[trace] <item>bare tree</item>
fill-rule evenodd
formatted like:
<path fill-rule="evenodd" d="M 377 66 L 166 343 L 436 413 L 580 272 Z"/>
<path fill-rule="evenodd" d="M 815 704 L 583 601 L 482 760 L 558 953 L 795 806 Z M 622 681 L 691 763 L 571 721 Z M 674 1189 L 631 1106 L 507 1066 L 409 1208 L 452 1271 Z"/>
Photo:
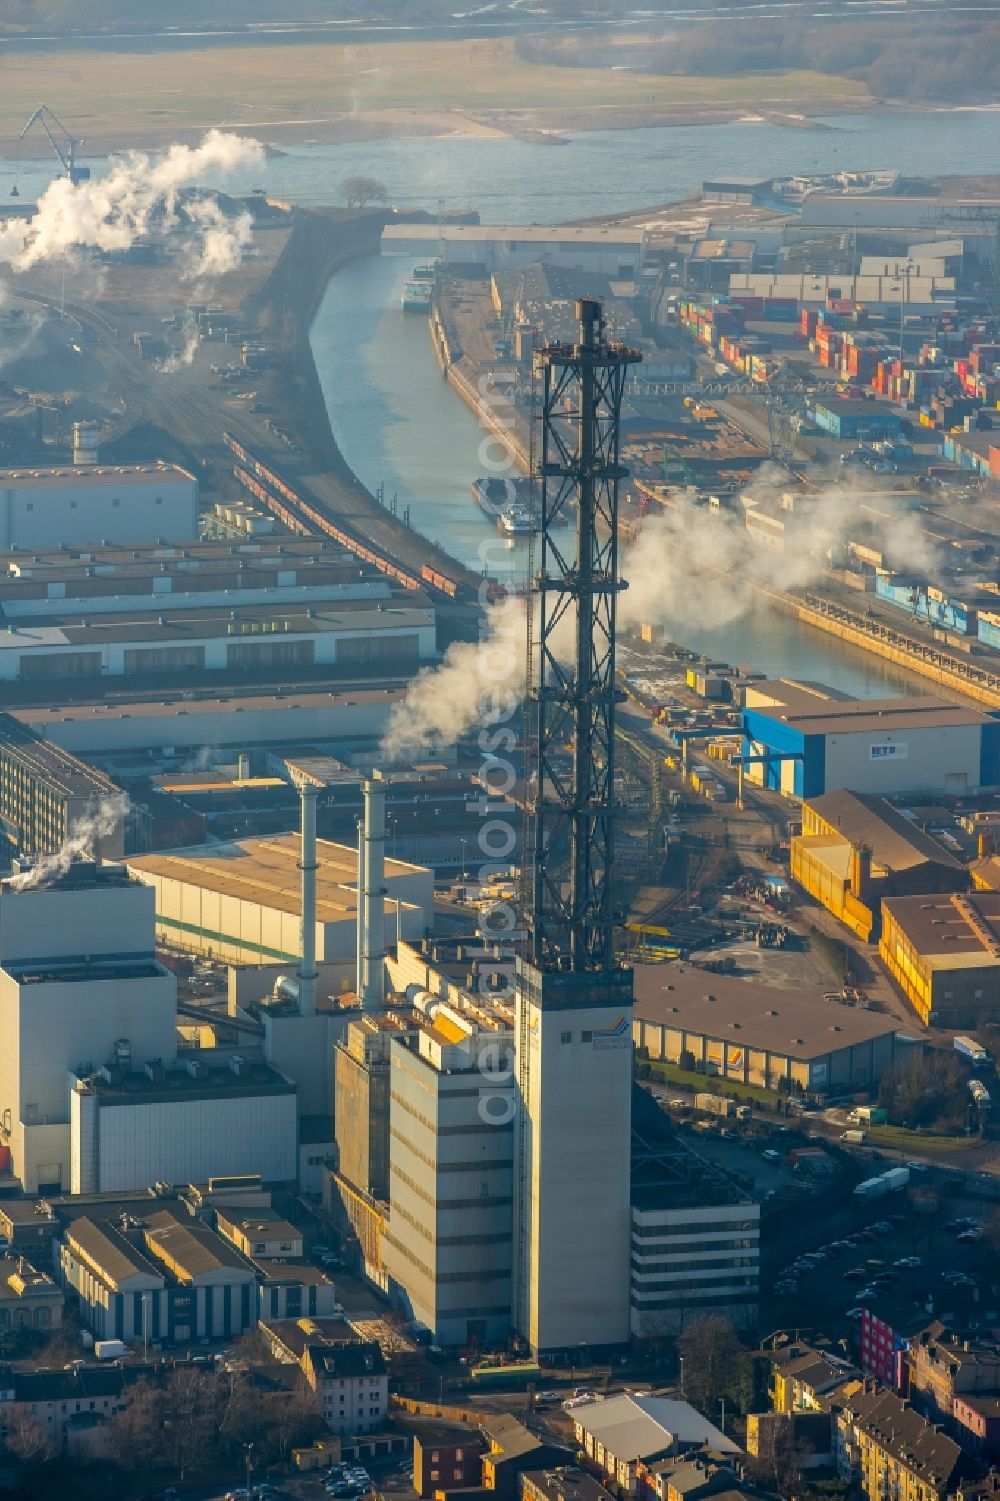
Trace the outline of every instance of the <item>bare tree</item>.
<path fill-rule="evenodd" d="M 371 203 L 385 204 L 388 200 L 388 191 L 385 185 L 374 177 L 362 175 L 353 175 L 345 178 L 340 185 L 340 192 L 350 208 L 362 208 Z"/>
<path fill-rule="evenodd" d="M 54 1458 L 58 1448 L 39 1421 L 18 1404 L 7 1424 L 6 1446 L 9 1452 L 24 1463 L 41 1463 Z"/>
<path fill-rule="evenodd" d="M 715 1413 L 722 1398 L 745 1408 L 752 1385 L 752 1365 L 749 1353 L 740 1341 L 733 1327 L 725 1318 L 713 1315 L 695 1319 L 678 1338 L 677 1350 L 684 1363 L 684 1394 L 702 1413 Z"/>

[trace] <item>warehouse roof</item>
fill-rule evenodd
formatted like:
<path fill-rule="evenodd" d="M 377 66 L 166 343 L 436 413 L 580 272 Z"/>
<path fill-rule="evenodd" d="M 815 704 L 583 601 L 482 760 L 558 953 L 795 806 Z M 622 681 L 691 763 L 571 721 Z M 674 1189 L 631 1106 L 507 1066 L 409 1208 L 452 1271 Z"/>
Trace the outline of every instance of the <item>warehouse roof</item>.
<path fill-rule="evenodd" d="M 887 404 L 873 400 L 838 397 L 834 399 L 817 400 L 816 409 L 821 409 L 840 417 L 871 417 L 890 418 L 897 421 L 901 420 L 900 414 Z"/>
<path fill-rule="evenodd" d="M 0 470 L 0 489 L 60 489 L 71 490 L 90 487 L 105 487 L 120 483 L 124 486 L 146 485 L 151 486 L 166 483 L 196 484 L 195 476 L 173 464 L 158 463 L 138 466 L 86 466 L 32 469 L 25 468 Z"/>
<path fill-rule="evenodd" d="M 289 834 L 192 847 L 166 853 L 135 856 L 126 861 L 129 871 L 140 879 L 163 878 L 285 912 L 300 914 L 299 835 Z M 355 848 L 322 839 L 317 840 L 317 921 L 336 922 L 357 910 L 357 853 Z M 424 870 L 422 867 L 387 858 L 385 864 L 385 880 Z"/>
<path fill-rule="evenodd" d="M 572 1417 L 575 1424 L 602 1443 L 610 1454 L 622 1461 L 656 1456 L 675 1446 L 710 1446 L 718 1452 L 738 1453 L 740 1448 L 685 1401 L 658 1397 L 640 1397 L 624 1394 L 573 1409 Z"/>
<path fill-rule="evenodd" d="M 594 226 L 494 225 L 439 224 L 435 223 L 387 225 L 382 232 L 383 242 L 422 240 L 436 244 L 442 240 L 457 244 L 482 242 L 513 241 L 522 244 L 532 242 L 544 245 L 567 243 L 595 244 L 610 243 L 643 244 L 647 236 L 644 229 L 618 225 L 608 227 Z"/>
<path fill-rule="evenodd" d="M 225 693 L 173 693 L 154 698 L 121 703 L 74 704 L 52 707 L 26 707 L 12 711 L 12 717 L 43 732 L 46 726 L 63 723 L 84 723 L 104 719 L 116 721 L 158 716 L 169 712 L 170 717 L 209 714 L 231 715 L 247 712 L 274 710 L 340 708 L 362 705 L 378 705 L 397 702 L 403 695 L 403 688 L 389 686 L 372 689 L 363 688 L 321 691 L 256 693 L 245 695 L 235 690 Z"/>
<path fill-rule="evenodd" d="M 826 823 L 834 827 L 851 845 L 866 844 L 870 846 L 874 863 L 889 870 L 902 871 L 930 862 L 958 870 L 964 869 L 963 863 L 884 798 L 842 789 L 809 799 L 805 806 Z"/>
<path fill-rule="evenodd" d="M 195 1283 L 218 1272 L 243 1273 L 246 1281 L 255 1280 L 255 1274 L 244 1259 L 215 1231 L 198 1221 L 182 1222 L 166 1210 L 146 1218 L 145 1241 L 152 1255 L 166 1264 L 181 1283 Z"/>
<path fill-rule="evenodd" d="M 68 797 L 116 797 L 124 800 L 127 796 L 105 774 L 53 743 L 43 739 L 10 714 L 2 713 L 0 717 L 0 760 L 7 760 L 31 777 L 42 779 L 49 788 Z"/>
<path fill-rule="evenodd" d="M 883 909 L 931 968 L 972 968 L 1000 966 L 1000 892 L 976 891 L 970 893 L 930 896 L 907 896 L 887 898 L 883 900 Z"/>
<path fill-rule="evenodd" d="M 790 707 L 761 707 L 747 711 L 759 717 L 786 723 L 804 735 L 824 735 L 866 733 L 903 733 L 916 729 L 929 729 L 973 725 L 996 725 L 998 721 L 986 712 L 942 699 L 927 696 L 916 698 L 893 698 L 881 700 L 845 700 L 839 703 L 819 702 L 813 708 L 797 702 Z"/>
<path fill-rule="evenodd" d="M 97 1275 L 117 1289 L 137 1276 L 162 1283 L 162 1272 L 144 1255 L 114 1226 L 106 1222 L 99 1223 L 87 1217 L 74 1220 L 64 1233 L 66 1242 L 91 1268 Z"/>
<path fill-rule="evenodd" d="M 797 990 L 778 989 L 676 963 L 636 966 L 634 970 L 635 1019 L 804 1060 L 816 1058 L 896 1032 L 896 1023 L 888 1016 L 805 995 Z"/>

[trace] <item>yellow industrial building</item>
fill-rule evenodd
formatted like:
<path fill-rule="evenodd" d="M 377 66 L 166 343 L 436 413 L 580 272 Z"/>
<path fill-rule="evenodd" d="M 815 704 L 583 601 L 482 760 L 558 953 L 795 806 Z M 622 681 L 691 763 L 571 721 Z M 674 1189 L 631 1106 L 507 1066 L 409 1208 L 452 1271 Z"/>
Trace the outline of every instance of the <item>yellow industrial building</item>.
<path fill-rule="evenodd" d="M 881 900 L 884 896 L 962 891 L 968 888 L 970 878 L 962 862 L 882 797 L 840 790 L 812 798 L 802 804 L 802 831 L 791 839 L 791 874 L 793 879 L 863 941 L 870 942 L 878 938 Z"/>
<path fill-rule="evenodd" d="M 925 1025 L 972 1029 L 987 1021 L 1000 1020 L 1000 893 L 978 891 L 966 894 L 895 897 L 883 901 L 883 924 L 879 952 L 887 969 Z"/>

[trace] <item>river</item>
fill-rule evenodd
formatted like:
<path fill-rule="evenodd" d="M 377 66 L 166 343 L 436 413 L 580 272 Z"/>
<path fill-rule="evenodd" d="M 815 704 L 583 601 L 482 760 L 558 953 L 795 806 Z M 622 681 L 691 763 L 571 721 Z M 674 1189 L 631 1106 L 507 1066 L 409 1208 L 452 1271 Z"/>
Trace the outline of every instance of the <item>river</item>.
<path fill-rule="evenodd" d="M 899 168 L 905 175 L 974 172 L 1000 157 L 1000 111 L 985 109 L 850 116 L 828 121 L 829 130 L 806 130 L 752 122 L 574 134 L 563 147 L 504 138 L 447 137 L 288 147 L 248 178 L 230 177 L 222 186 L 241 192 L 256 186 L 305 205 L 335 202 L 342 178 L 361 171 L 385 182 L 392 202 L 436 210 L 438 205 L 475 206 L 485 222 L 557 222 L 680 199 L 712 174 L 818 172 L 847 168 Z M 442 380 L 432 352 L 425 319 L 401 314 L 398 293 L 410 263 L 373 256 L 347 266 L 331 281 L 312 327 L 313 349 L 334 431 L 345 458 L 370 489 L 384 483 L 387 497 L 410 509 L 411 523 L 475 567 L 484 541 L 496 546 L 497 534 L 475 507 L 469 486 L 483 470 L 479 423 Z M 756 610 L 726 628 L 713 628 L 691 608 L 678 635 L 693 649 L 776 673 L 826 680 L 850 692 L 870 695 L 919 690 L 922 680 L 887 671 L 878 660 L 768 611 Z M 42 191 L 53 174 L 47 162 L 0 163 L 0 181 L 18 182 L 23 202 Z M 511 554 L 515 571 L 527 568 L 522 545 Z M 107 163 L 94 161 L 95 176 Z"/>

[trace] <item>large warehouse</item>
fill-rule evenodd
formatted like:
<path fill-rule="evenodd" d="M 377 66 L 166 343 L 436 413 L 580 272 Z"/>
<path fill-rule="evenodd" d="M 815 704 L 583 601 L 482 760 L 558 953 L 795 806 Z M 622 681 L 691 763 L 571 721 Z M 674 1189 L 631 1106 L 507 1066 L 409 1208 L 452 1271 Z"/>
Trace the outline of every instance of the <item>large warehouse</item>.
<path fill-rule="evenodd" d="M 810 800 L 802 804 L 802 831 L 791 839 L 791 876 L 865 942 L 877 938 L 882 896 L 966 890 L 970 878 L 962 862 L 885 799 L 841 789 Z"/>
<path fill-rule="evenodd" d="M 899 1059 L 901 1050 L 892 1018 L 792 990 L 778 989 L 678 964 L 635 966 L 633 1040 L 653 1058 L 678 1063 L 688 1053 L 697 1070 L 733 1081 L 776 1089 L 783 1087 L 822 1092 L 832 1089 L 871 1089 Z"/>
<path fill-rule="evenodd" d="M 884 900 L 880 957 L 923 1023 L 948 1028 L 974 1028 L 988 1021 L 1000 1021 L 1000 892 L 978 891 L 966 894 L 892 897 Z"/>
<path fill-rule="evenodd" d="M 886 796 L 902 793 L 963 795 L 1000 785 L 1000 721 L 983 711 L 933 697 L 872 700 L 850 699 L 835 700 L 788 688 L 783 702 L 768 706 L 746 706 L 743 711 L 744 755 L 748 757 L 746 779 L 803 800 L 848 787 L 858 793 Z"/>
<path fill-rule="evenodd" d="M 156 935 L 163 942 L 235 963 L 297 963 L 300 954 L 299 835 L 289 834 L 132 857 L 127 863 L 131 875 L 156 890 Z M 320 963 L 353 959 L 356 953 L 357 895 L 357 851 L 353 848 L 319 839 L 317 885 L 316 958 Z M 403 938 L 420 941 L 433 921 L 434 876 L 428 868 L 389 859 L 385 861 L 385 943 L 395 943 L 397 918 Z"/>
<path fill-rule="evenodd" d="M 79 466 L 60 469 L 0 470 L 0 549 L 51 548 L 54 538 L 69 546 L 105 541 L 121 544 L 194 540 L 198 534 L 198 483 L 194 476 L 173 464 L 155 463 L 140 466 L 104 467 Z"/>
<path fill-rule="evenodd" d="M 381 237 L 382 254 L 405 254 L 409 256 L 438 256 L 447 265 L 477 265 L 492 269 L 518 267 L 538 262 L 608 275 L 617 278 L 632 277 L 644 264 L 647 239 L 646 230 L 628 227 L 515 225 L 427 224 L 410 223 L 386 226 Z"/>

